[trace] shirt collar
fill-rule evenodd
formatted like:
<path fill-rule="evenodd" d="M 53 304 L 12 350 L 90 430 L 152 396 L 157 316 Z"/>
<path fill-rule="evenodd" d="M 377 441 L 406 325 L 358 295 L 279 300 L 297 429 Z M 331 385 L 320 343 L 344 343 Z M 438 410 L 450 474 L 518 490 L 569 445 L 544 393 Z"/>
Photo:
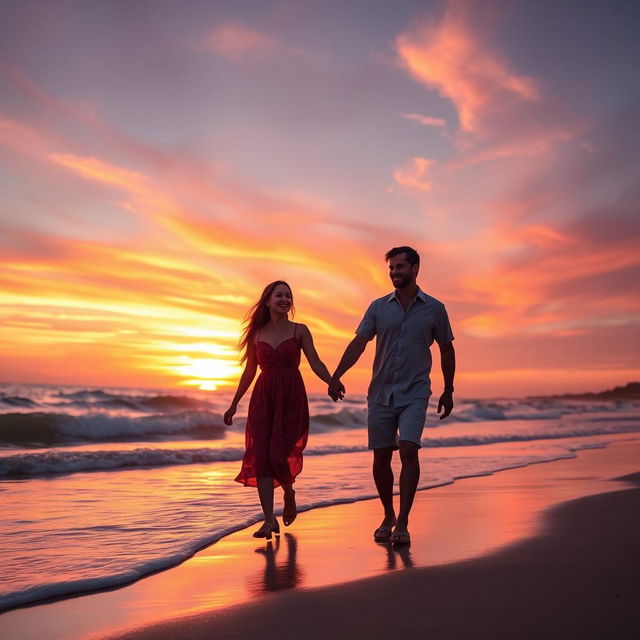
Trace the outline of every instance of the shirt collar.
<path fill-rule="evenodd" d="M 414 299 L 412 303 L 419 299 L 424 302 L 428 302 L 426 294 L 418 287 L 418 290 Z M 394 301 L 392 300 L 396 300 L 399 302 L 396 295 L 396 291 L 395 290 L 387 297 L 386 302 L 388 303 Z"/>

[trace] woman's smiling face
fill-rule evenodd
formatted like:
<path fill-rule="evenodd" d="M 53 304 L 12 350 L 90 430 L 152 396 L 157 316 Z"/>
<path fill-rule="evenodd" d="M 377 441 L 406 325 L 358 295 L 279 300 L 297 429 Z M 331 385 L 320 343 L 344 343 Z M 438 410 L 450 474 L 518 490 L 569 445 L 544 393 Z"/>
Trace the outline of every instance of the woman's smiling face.
<path fill-rule="evenodd" d="M 292 305 L 292 293 L 288 286 L 283 284 L 278 284 L 274 289 L 269 299 L 268 304 L 269 309 L 277 313 L 284 314 L 288 313 Z"/>

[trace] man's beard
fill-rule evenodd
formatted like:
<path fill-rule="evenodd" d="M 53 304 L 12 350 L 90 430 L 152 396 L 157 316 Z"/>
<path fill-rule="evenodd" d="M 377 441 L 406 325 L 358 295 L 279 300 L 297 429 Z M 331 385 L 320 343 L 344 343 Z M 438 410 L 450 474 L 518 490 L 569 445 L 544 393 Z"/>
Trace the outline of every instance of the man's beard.
<path fill-rule="evenodd" d="M 406 276 L 401 276 L 401 277 L 400 281 L 396 283 L 392 281 L 396 289 L 402 289 L 406 287 L 411 283 L 412 279 L 410 275 L 404 275 Z"/>

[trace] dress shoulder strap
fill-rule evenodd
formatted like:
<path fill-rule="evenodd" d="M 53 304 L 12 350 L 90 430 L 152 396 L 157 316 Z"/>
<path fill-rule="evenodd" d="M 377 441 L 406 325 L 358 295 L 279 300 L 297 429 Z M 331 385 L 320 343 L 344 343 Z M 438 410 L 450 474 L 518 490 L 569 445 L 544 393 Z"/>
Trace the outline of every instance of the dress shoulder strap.
<path fill-rule="evenodd" d="M 295 339 L 296 335 L 296 334 L 298 323 L 294 323 L 294 332 L 293 336 Z"/>

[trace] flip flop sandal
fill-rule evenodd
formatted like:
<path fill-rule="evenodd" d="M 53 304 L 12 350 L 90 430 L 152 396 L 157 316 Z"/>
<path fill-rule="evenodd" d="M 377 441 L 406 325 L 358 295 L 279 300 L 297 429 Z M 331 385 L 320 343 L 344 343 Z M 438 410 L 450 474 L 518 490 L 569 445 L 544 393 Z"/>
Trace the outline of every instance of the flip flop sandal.
<path fill-rule="evenodd" d="M 387 541 L 391 538 L 392 534 L 392 527 L 383 525 L 377 528 L 374 533 L 374 540 L 377 542 L 382 542 Z"/>
<path fill-rule="evenodd" d="M 400 532 L 394 531 L 391 537 L 391 542 L 395 545 L 399 545 L 410 544 L 411 540 L 409 532 Z"/>

